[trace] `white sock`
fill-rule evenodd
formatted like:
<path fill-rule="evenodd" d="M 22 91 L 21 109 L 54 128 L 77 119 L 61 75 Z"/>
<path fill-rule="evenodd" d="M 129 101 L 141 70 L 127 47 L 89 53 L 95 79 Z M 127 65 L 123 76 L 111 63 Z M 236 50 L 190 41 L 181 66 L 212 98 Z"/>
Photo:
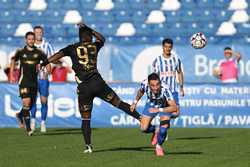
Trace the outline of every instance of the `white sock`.
<path fill-rule="evenodd" d="M 156 148 L 161 148 L 161 145 L 157 144 L 156 143 Z"/>

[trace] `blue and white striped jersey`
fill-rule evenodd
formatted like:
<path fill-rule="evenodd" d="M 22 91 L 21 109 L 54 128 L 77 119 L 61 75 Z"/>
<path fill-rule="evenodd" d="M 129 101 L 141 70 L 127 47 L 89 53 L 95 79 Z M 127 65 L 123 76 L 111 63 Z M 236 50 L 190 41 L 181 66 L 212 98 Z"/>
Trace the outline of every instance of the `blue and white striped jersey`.
<path fill-rule="evenodd" d="M 181 60 L 174 55 L 173 54 L 168 58 L 163 57 L 163 55 L 158 56 L 153 62 L 152 64 L 152 68 L 153 72 L 157 73 L 160 77 L 161 81 L 168 85 L 172 93 L 173 92 L 177 92 L 178 90 L 178 86 L 176 78 L 177 72 L 181 70 Z"/>
<path fill-rule="evenodd" d="M 153 103 L 156 108 L 161 107 L 165 107 L 166 105 L 166 101 L 169 100 L 174 100 L 173 96 L 168 86 L 169 85 L 164 84 L 164 82 L 161 86 L 161 89 L 159 93 L 160 94 L 154 94 L 151 90 L 148 84 L 148 80 L 147 79 L 145 80 L 141 83 L 141 90 L 144 91 L 147 95 L 147 102 L 149 102 Z"/>
<path fill-rule="evenodd" d="M 55 51 L 51 44 L 48 42 L 43 38 L 42 43 L 40 44 L 35 44 L 35 46 L 43 51 L 48 57 L 52 56 L 55 52 Z M 40 70 L 39 73 L 39 79 L 48 79 L 48 73 L 46 71 L 42 70 Z"/>
<path fill-rule="evenodd" d="M 48 57 L 52 56 L 55 52 L 55 51 L 51 44 L 48 42 L 43 38 L 42 43 L 40 44 L 35 44 L 35 46 L 43 51 Z"/>

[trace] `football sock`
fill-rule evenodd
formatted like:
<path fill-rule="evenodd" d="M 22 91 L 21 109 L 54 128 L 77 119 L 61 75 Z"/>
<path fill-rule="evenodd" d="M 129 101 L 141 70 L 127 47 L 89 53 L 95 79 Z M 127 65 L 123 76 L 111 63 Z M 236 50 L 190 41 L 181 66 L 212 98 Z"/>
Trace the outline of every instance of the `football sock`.
<path fill-rule="evenodd" d="M 18 117 L 21 123 L 23 123 L 23 114 L 22 109 L 18 114 L 17 112 L 17 117 Z"/>
<path fill-rule="evenodd" d="M 155 126 L 151 124 L 150 124 L 146 130 L 143 130 L 144 133 L 154 133 L 155 131 Z"/>
<path fill-rule="evenodd" d="M 90 120 L 82 120 L 82 127 L 81 125 L 82 132 L 85 142 L 86 145 L 90 145 L 91 143 L 91 133 Z"/>
<path fill-rule="evenodd" d="M 37 108 L 36 103 L 34 102 L 31 109 L 31 116 L 32 118 L 36 118 L 36 114 Z"/>
<path fill-rule="evenodd" d="M 30 125 L 30 112 L 29 114 L 30 107 L 26 107 L 24 106 L 21 111 L 23 113 L 24 123 L 25 121 L 26 130 L 29 131 L 31 130 Z"/>
<path fill-rule="evenodd" d="M 136 110 L 132 112 L 130 110 L 130 105 L 129 104 L 122 101 L 121 101 L 118 107 L 118 108 L 122 110 L 129 115 L 138 120 L 140 120 L 141 116 L 140 115 Z"/>
<path fill-rule="evenodd" d="M 41 119 L 45 121 L 47 117 L 48 108 L 48 104 L 46 103 L 47 104 L 42 104 L 41 109 Z"/>
<path fill-rule="evenodd" d="M 161 126 L 159 130 L 159 133 L 157 137 L 157 143 L 160 145 L 162 145 L 165 140 L 167 133 L 167 129 L 168 128 L 164 127 Z"/>

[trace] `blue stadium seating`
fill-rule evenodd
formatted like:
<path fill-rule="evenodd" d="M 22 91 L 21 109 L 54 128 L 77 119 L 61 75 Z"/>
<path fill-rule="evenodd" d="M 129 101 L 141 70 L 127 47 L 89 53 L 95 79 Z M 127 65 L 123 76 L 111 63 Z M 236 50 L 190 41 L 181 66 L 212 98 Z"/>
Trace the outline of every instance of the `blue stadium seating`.
<path fill-rule="evenodd" d="M 0 42 L 4 41 L 16 44 L 20 44 L 21 38 L 14 37 L 15 31 L 19 23 L 29 22 L 33 25 L 44 25 L 48 38 L 57 42 L 73 41 L 77 39 L 77 32 L 73 25 L 63 24 L 64 16 L 68 10 L 78 10 L 83 19 L 83 21 L 100 31 L 106 36 L 109 41 L 122 42 L 128 44 L 132 41 L 143 42 L 141 43 L 153 42 L 157 42 L 161 39 L 166 36 L 174 38 L 180 44 L 184 41 L 188 40 L 192 33 L 199 31 L 204 32 L 208 38 L 210 42 L 219 43 L 227 43 L 235 41 L 233 38 L 238 39 L 240 38 L 242 43 L 249 43 L 246 37 L 249 36 L 250 29 L 242 24 L 236 24 L 237 33 L 229 38 L 216 36 L 216 33 L 221 23 L 230 19 L 234 11 L 227 10 L 231 0 L 178 0 L 181 4 L 181 9 L 174 11 L 163 11 L 166 18 L 166 22 L 159 24 L 144 24 L 152 10 L 160 10 L 163 0 L 113 0 L 114 8 L 107 11 L 98 11 L 94 10 L 97 0 L 46 0 L 48 6 L 46 10 L 42 11 L 33 11 L 27 10 L 31 0 L 0 0 L 0 33 L 1 37 Z M 119 25 L 124 22 L 129 22 L 133 23 L 136 29 L 136 35 L 128 38 L 122 37 L 117 37 L 115 34 Z M 250 7 L 247 11 L 250 15 Z M 246 1 L 250 4 L 250 0 Z"/>

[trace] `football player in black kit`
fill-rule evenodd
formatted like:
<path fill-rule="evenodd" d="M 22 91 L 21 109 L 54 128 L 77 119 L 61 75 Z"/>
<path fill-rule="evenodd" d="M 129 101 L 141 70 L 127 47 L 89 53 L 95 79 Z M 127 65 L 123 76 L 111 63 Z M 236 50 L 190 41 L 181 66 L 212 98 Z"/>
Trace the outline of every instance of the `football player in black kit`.
<path fill-rule="evenodd" d="M 138 120 L 140 120 L 140 114 L 136 111 L 130 112 L 130 105 L 122 101 L 118 96 L 105 82 L 99 73 L 97 69 L 97 59 L 98 53 L 101 48 L 105 43 L 105 39 L 102 35 L 86 25 L 82 23 L 78 24 L 79 28 L 79 36 L 80 42 L 73 44 L 69 45 L 53 55 L 49 59 L 40 65 L 44 66 L 50 63 L 55 63 L 61 58 L 65 56 L 70 56 L 72 63 L 72 68 L 75 72 L 76 81 L 78 85 L 77 90 L 78 96 L 79 110 L 81 114 L 82 122 L 82 126 L 81 126 L 86 146 L 84 153 L 92 153 L 91 136 L 91 126 L 90 128 L 91 113 L 93 105 L 93 98 L 98 97 L 105 101 L 122 110 Z M 95 42 L 93 42 L 93 35 L 95 38 Z"/>
<path fill-rule="evenodd" d="M 38 67 L 40 63 L 40 60 L 45 61 L 47 56 L 42 51 L 38 49 L 34 46 L 35 38 L 35 34 L 32 32 L 27 32 L 25 36 L 26 47 L 22 48 L 23 49 L 18 49 L 15 54 L 12 58 L 11 60 L 10 75 L 11 75 L 10 80 L 11 83 L 15 83 L 12 76 L 14 68 L 15 63 L 16 61 L 20 61 L 20 73 L 21 71 L 19 82 L 19 91 L 23 106 L 20 112 L 16 114 L 20 125 L 22 126 L 25 122 L 25 126 L 26 130 L 28 136 L 31 136 L 33 132 L 32 131 L 30 127 L 30 111 L 32 104 L 36 98 L 37 92 L 37 86 L 38 80 L 37 82 L 38 74 Z"/>

